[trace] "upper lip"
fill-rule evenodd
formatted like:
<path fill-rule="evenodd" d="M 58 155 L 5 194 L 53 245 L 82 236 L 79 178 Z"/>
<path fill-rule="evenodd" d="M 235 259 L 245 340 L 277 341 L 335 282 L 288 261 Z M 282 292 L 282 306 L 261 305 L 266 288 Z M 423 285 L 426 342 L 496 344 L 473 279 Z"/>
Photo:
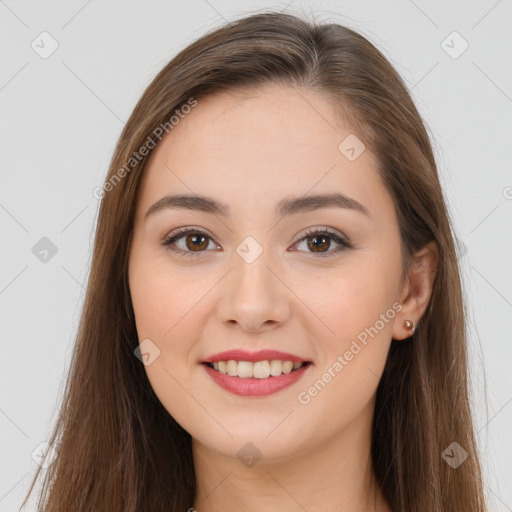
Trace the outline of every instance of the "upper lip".
<path fill-rule="evenodd" d="M 201 361 L 203 363 L 225 361 L 232 360 L 254 362 L 268 360 L 277 360 L 297 362 L 307 362 L 309 361 L 296 355 L 275 350 L 268 349 L 255 352 L 251 352 L 241 349 L 237 349 L 235 350 L 230 350 L 214 354 Z"/>

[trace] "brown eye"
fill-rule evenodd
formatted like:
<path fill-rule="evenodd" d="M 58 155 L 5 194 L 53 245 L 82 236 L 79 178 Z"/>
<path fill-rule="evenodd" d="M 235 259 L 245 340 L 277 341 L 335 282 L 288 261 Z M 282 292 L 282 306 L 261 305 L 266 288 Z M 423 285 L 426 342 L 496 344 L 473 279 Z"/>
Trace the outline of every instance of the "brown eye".
<path fill-rule="evenodd" d="M 331 244 L 329 240 L 330 238 L 323 235 L 320 236 L 310 237 L 307 238 L 308 242 L 308 247 L 314 252 L 324 252 L 323 249 L 329 249 Z M 312 240 L 314 242 L 309 242 Z"/>
<path fill-rule="evenodd" d="M 316 253 L 319 257 L 327 257 L 344 250 L 351 248 L 351 246 L 348 240 L 334 232 L 329 231 L 325 229 L 319 229 L 317 228 L 304 233 L 302 238 L 294 245 L 301 246 L 299 245 L 305 242 L 308 250 L 304 252 Z M 332 246 L 333 242 L 339 246 L 331 250 L 329 250 Z"/>
<path fill-rule="evenodd" d="M 194 253 L 199 254 L 206 251 L 212 239 L 208 234 L 198 229 L 185 228 L 172 233 L 169 237 L 164 240 L 162 244 L 174 252 L 184 255 L 192 256 Z"/>
<path fill-rule="evenodd" d="M 207 237 L 201 234 L 194 234 L 192 235 L 187 235 L 184 237 L 186 241 L 186 247 L 193 251 L 199 250 L 198 251 L 206 249 L 208 245 Z"/>

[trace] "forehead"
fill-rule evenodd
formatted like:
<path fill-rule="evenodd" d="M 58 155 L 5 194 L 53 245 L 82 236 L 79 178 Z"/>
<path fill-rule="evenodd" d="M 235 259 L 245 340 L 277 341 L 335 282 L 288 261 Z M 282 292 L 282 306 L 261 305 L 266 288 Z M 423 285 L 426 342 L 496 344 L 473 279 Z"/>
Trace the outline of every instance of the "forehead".
<path fill-rule="evenodd" d="M 340 192 L 353 197 L 368 207 L 390 207 L 390 200 L 378 176 L 376 160 L 371 152 L 363 147 L 349 127 L 341 123 L 330 102 L 319 94 L 308 90 L 276 85 L 252 91 L 228 91 L 197 99 L 198 103 L 188 114 L 184 115 L 153 151 L 145 169 L 140 200 L 146 204 L 170 193 L 192 193 L 222 198 L 224 202 L 257 210 L 269 201 L 276 203 L 284 197 L 314 193 Z M 351 147 L 355 148 L 357 158 L 353 159 L 354 152 L 346 153 Z"/>

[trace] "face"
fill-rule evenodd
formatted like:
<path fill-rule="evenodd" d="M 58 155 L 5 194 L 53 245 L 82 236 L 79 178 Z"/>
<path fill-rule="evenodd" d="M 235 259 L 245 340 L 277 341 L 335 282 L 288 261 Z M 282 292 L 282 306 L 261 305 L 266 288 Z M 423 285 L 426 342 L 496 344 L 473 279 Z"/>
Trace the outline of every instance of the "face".
<path fill-rule="evenodd" d="M 382 372 L 399 312 L 401 264 L 399 228 L 391 197 L 377 175 L 377 162 L 368 149 L 362 151 L 349 128 L 341 124 L 326 99 L 310 91 L 274 86 L 253 93 L 229 92 L 203 98 L 157 146 L 145 168 L 138 199 L 129 259 L 129 283 L 139 339 L 148 355 L 145 371 L 160 402 L 197 443 L 233 458 L 246 442 L 251 442 L 269 459 L 306 453 L 342 433 L 372 409 L 375 392 Z M 215 362 L 214 354 L 239 349 L 250 354 L 220 356 L 220 360 L 246 361 L 261 350 L 276 350 L 288 355 L 264 354 L 256 365 L 227 363 L 228 371 L 253 372 L 254 377 L 226 376 L 203 362 Z M 189 201 L 149 209 L 164 197 L 181 195 L 203 196 L 223 205 L 224 209 L 213 210 L 211 205 Z M 305 365 L 287 374 L 290 364 L 269 363 L 273 360 L 306 361 Z M 337 195 L 339 202 L 313 201 L 312 196 Z M 290 200 L 310 198 L 294 205 Z"/>

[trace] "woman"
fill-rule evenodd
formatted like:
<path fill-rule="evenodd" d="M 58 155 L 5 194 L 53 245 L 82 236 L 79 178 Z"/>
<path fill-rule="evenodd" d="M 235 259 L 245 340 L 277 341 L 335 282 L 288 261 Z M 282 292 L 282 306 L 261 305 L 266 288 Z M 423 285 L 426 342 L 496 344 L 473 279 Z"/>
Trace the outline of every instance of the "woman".
<path fill-rule="evenodd" d="M 468 395 L 464 307 L 452 232 L 428 134 L 401 78 L 381 53 L 360 34 L 337 24 L 315 25 L 288 14 L 263 13 L 235 21 L 202 37 L 180 52 L 158 75 L 143 94 L 118 141 L 105 184 L 95 194 L 102 198 L 88 289 L 61 412 L 50 441 L 58 455 L 46 472 L 42 498 L 46 512 L 70 510 L 146 511 L 287 510 L 480 512 L 486 510 Z"/>

